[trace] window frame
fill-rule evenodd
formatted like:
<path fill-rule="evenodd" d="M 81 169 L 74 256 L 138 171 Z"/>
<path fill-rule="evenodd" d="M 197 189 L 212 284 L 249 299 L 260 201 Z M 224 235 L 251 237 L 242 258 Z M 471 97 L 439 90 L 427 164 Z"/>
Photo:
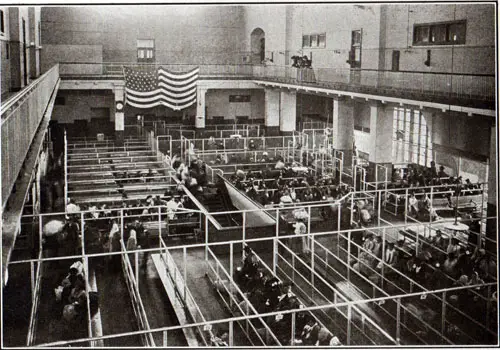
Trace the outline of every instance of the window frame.
<path fill-rule="evenodd" d="M 465 45 L 467 36 L 467 20 L 463 19 L 463 20 L 440 22 L 416 24 L 413 25 L 413 39 L 412 46 L 428 46 L 451 45 Z M 439 40 L 435 39 L 433 42 L 433 33 L 439 28 L 444 31 L 444 39 Z M 463 37 L 459 37 L 456 41 L 450 39 L 451 34 L 450 33 L 453 26 L 456 33 L 463 33 Z M 425 30 L 427 31 L 424 41 L 424 36 L 422 36 L 420 32 Z"/>
<path fill-rule="evenodd" d="M 361 29 L 351 30 L 351 42 L 349 54 L 349 62 L 352 69 L 360 69 L 362 62 L 362 54 L 363 28 L 359 28 Z"/>
<path fill-rule="evenodd" d="M 0 35 L 5 35 L 5 13 L 3 9 L 1 9 L 0 12 Z"/>
<path fill-rule="evenodd" d="M 429 166 L 432 160 L 433 152 L 432 135 L 424 115 L 421 110 L 399 107 L 395 107 L 393 115 L 393 162 L 403 162 L 416 163 L 425 166 Z M 398 133 L 402 134 L 402 138 L 398 137 Z"/>
<path fill-rule="evenodd" d="M 156 56 L 155 52 L 156 46 L 155 39 L 137 39 L 136 43 L 137 47 L 137 52 L 136 59 L 137 57 L 137 62 L 142 63 L 152 63 L 156 61 Z M 152 46 L 150 46 L 140 45 L 140 42 L 144 42 L 146 41 L 150 41 L 152 42 Z"/>
<path fill-rule="evenodd" d="M 326 48 L 326 32 L 322 32 L 320 33 L 316 33 L 306 34 L 302 35 L 302 48 Z M 313 41 L 313 37 L 314 39 L 314 44 Z"/>

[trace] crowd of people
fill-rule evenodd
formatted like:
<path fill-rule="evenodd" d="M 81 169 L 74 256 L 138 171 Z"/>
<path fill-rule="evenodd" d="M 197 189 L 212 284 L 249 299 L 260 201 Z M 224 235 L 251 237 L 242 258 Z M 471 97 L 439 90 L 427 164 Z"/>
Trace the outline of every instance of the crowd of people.
<path fill-rule="evenodd" d="M 81 261 L 76 261 L 71 265 L 67 274 L 61 281 L 59 285 L 54 289 L 55 297 L 55 307 L 54 314 L 57 320 L 62 320 L 64 323 L 64 329 L 70 332 L 76 328 L 80 328 L 82 323 L 86 323 L 88 306 L 87 305 L 87 298 L 90 309 L 91 316 L 95 315 L 98 309 L 98 298 L 96 293 L 91 291 L 87 292 L 85 284 L 83 265 Z M 82 327 L 85 329 L 88 327 Z"/>
<path fill-rule="evenodd" d="M 431 162 L 431 167 L 426 167 L 414 164 L 410 164 L 406 170 L 400 169 L 395 169 L 393 173 L 392 181 L 388 186 L 389 192 L 388 196 L 384 199 L 384 205 L 391 204 L 395 205 L 401 208 L 407 207 L 407 214 L 420 220 L 427 221 L 429 220 L 434 221 L 441 219 L 438 210 L 448 209 L 451 210 L 458 204 L 453 202 L 454 197 L 466 195 L 480 195 L 482 192 L 481 185 L 472 183 L 469 179 L 463 180 L 462 176 L 453 177 L 446 174 L 442 165 L 438 172 L 434 162 Z M 473 212 L 477 209 L 475 203 L 469 203 L 467 206 L 460 209 Z M 445 203 L 437 203 L 434 199 L 442 199 L 446 199 Z M 408 190 L 409 198 L 405 198 L 406 190 Z M 431 189 L 431 186 L 440 186 Z M 431 200 L 431 190 L 433 200 Z"/>
<path fill-rule="evenodd" d="M 458 190 L 467 190 L 471 193 L 474 193 L 481 188 L 479 184 L 474 184 L 468 179 L 463 180 L 462 176 L 449 176 L 445 171 L 444 166 L 440 166 L 438 172 L 434 161 L 431 161 L 431 166 L 427 167 L 416 164 L 409 164 L 407 169 L 396 169 L 393 171 L 392 182 L 391 184 L 392 188 L 407 188 L 437 186 L 441 185 L 440 192 L 446 192 L 450 191 L 453 193 Z M 446 199 L 447 193 L 441 193 L 440 196 Z M 430 189 L 424 189 L 425 192 L 430 192 Z"/>
<path fill-rule="evenodd" d="M 486 288 L 480 286 L 486 283 L 496 281 L 497 267 L 495 257 L 488 253 L 482 248 L 472 245 L 467 245 L 452 236 L 445 237 L 439 229 L 432 238 L 421 237 L 421 245 L 418 253 L 408 245 L 406 236 L 394 242 L 386 242 L 384 252 L 383 250 L 382 237 L 366 231 L 351 231 L 352 242 L 356 243 L 361 248 L 351 245 L 351 251 L 353 268 L 371 279 L 374 283 L 379 283 L 380 279 L 375 272 L 381 273 L 382 264 L 385 263 L 384 276 L 396 284 L 406 276 L 418 284 L 413 287 L 413 291 L 419 291 L 421 286 L 428 290 L 435 290 L 459 286 L 480 285 L 473 290 L 465 290 L 449 293 L 449 301 L 474 317 L 481 318 L 481 313 L 488 297 Z"/>
<path fill-rule="evenodd" d="M 255 171 L 243 169 L 238 169 L 235 173 L 231 175 L 230 181 L 240 190 L 244 192 L 251 198 L 265 206 L 271 206 L 277 204 L 285 204 L 338 199 L 348 193 L 348 187 L 339 185 L 332 177 L 313 175 L 309 168 L 303 167 L 297 163 L 293 163 L 289 166 L 286 166 L 282 158 L 277 160 L 274 169 L 268 166 L 261 171 Z"/>
<path fill-rule="evenodd" d="M 283 283 L 276 277 L 266 273 L 258 258 L 253 250 L 249 246 L 245 246 L 242 264 L 236 270 L 235 280 L 257 312 L 262 313 L 298 309 L 303 307 L 301 302 L 292 290 L 294 284 L 290 283 Z M 292 344 L 290 339 L 292 323 L 292 318 L 291 314 L 284 314 L 282 318 L 278 317 L 268 317 L 265 321 L 282 345 L 327 346 L 341 345 L 339 339 L 323 326 L 319 324 L 317 319 L 308 312 L 299 312 L 296 313 L 295 326 L 295 332 L 296 338 Z"/>
<path fill-rule="evenodd" d="M 153 182 L 158 180 L 160 175 L 157 170 L 149 168 L 148 170 L 136 170 L 138 171 L 127 170 L 115 172 L 115 167 L 114 166 L 110 167 L 113 172 L 113 176 L 118 187 L 123 187 L 124 184 L 144 183 Z"/>

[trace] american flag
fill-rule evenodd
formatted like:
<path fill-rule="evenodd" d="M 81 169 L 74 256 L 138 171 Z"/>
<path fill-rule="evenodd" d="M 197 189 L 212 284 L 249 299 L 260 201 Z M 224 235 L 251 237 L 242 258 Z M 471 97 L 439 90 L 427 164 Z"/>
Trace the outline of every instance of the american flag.
<path fill-rule="evenodd" d="M 199 67 L 185 73 L 171 72 L 161 67 L 156 69 L 144 70 L 140 70 L 124 67 L 125 81 L 126 104 L 139 108 L 149 108 L 161 105 L 168 107 L 174 110 L 180 110 L 190 106 L 196 102 L 196 96 L 197 84 L 199 73 Z"/>

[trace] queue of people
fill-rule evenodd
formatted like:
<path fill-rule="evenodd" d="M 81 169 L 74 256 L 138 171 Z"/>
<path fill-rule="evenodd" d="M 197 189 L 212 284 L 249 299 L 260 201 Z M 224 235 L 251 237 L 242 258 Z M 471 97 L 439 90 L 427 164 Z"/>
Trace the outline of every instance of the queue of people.
<path fill-rule="evenodd" d="M 263 268 L 255 253 L 249 246 L 245 246 L 242 265 L 237 267 L 236 271 L 235 280 L 257 312 L 261 313 L 294 309 L 300 309 L 302 304 L 293 291 L 293 284 L 289 283 L 283 283 L 277 278 L 266 273 Z M 296 313 L 295 326 L 295 333 L 296 337 L 291 344 L 290 333 L 291 335 L 292 319 L 291 314 L 284 314 L 282 318 L 276 317 L 269 317 L 265 320 L 267 324 L 283 345 L 326 346 L 332 346 L 341 345 L 339 339 L 323 326 L 319 324 L 317 319 L 307 312 L 299 312 Z M 261 329 L 263 334 L 265 333 L 265 329 Z"/>
<path fill-rule="evenodd" d="M 64 333 L 69 332 L 77 328 L 81 328 L 87 319 L 87 299 L 90 306 L 90 311 L 91 317 L 98 311 L 98 295 L 94 292 L 87 292 L 85 284 L 85 279 L 82 261 L 76 261 L 71 265 L 67 274 L 61 281 L 59 285 L 54 289 L 55 299 L 55 306 L 54 313 L 56 321 L 61 321 L 63 324 Z"/>

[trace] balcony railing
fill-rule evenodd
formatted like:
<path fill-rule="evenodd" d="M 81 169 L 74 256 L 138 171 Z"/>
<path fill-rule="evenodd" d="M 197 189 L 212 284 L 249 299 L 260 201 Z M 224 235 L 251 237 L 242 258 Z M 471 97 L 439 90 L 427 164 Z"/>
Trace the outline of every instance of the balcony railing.
<path fill-rule="evenodd" d="M 51 96 L 59 78 L 59 66 L 56 65 L 47 72 L 4 103 L 3 102 L 0 109 L 1 117 L 1 151 L 2 181 L 2 206 L 6 203 L 23 163 L 42 118 Z"/>
<path fill-rule="evenodd" d="M 392 71 L 339 68 L 300 68 L 272 65 L 182 65 L 163 64 L 105 63 L 60 63 L 61 76 L 68 78 L 95 79 L 102 79 L 108 77 L 123 79 L 123 66 L 133 67 L 137 69 L 149 69 L 161 66 L 172 71 L 185 72 L 200 66 L 200 78 L 245 78 L 257 80 L 267 80 L 298 85 L 304 85 L 324 87 L 339 90 L 430 101 L 438 100 L 437 102 L 460 104 L 473 104 L 479 107 L 492 108 L 495 100 L 495 75 L 480 75 L 449 73 L 440 73 L 401 71 L 396 72 Z"/>
<path fill-rule="evenodd" d="M 300 68 L 277 66 L 254 66 L 253 75 L 254 79 L 276 80 L 282 82 L 303 85 L 317 85 L 335 89 L 366 93 L 380 94 L 408 98 L 416 98 L 433 99 L 437 98 L 456 99 L 466 99 L 478 101 L 495 102 L 495 75 L 481 75 L 400 71 L 400 72 L 376 70 L 356 70 L 337 68 Z"/>
<path fill-rule="evenodd" d="M 161 63 L 151 64 L 117 63 L 59 63 L 60 67 L 60 76 L 68 78 L 75 78 L 96 77 L 100 76 L 107 77 L 115 77 L 121 79 L 124 77 L 123 69 L 125 66 L 139 70 L 149 70 L 154 69 L 160 66 L 170 71 L 177 72 L 186 72 L 198 67 L 200 68 L 199 76 L 206 77 L 219 77 L 232 76 L 230 77 L 239 76 L 252 77 L 253 65 L 216 65 L 218 64 L 191 65 L 159 64 Z"/>

